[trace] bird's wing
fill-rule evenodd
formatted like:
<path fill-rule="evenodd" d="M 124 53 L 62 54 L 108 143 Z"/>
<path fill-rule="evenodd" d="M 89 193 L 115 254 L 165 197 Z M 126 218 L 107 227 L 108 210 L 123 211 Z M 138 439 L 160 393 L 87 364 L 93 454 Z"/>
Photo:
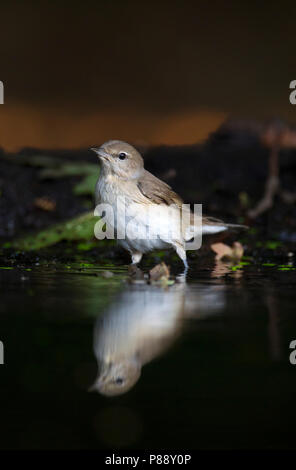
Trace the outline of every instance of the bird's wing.
<path fill-rule="evenodd" d="M 212 217 L 207 216 L 203 216 L 202 219 L 202 221 L 203 225 L 212 226 L 221 226 L 219 225 L 225 226 L 225 224 L 222 220 Z M 193 217 L 193 214 L 192 215 Z"/>
<path fill-rule="evenodd" d="M 166 204 L 168 205 L 175 204 L 181 208 L 183 201 L 179 195 L 173 191 L 171 187 L 167 184 L 153 175 L 149 172 L 145 170 L 143 176 L 138 180 L 137 184 L 138 188 L 145 197 L 151 202 L 158 204 Z"/>

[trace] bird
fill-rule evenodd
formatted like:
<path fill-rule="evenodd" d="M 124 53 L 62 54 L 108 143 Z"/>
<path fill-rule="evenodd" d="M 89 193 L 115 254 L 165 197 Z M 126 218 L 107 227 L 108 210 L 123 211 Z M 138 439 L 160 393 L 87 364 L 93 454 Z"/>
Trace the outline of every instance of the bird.
<path fill-rule="evenodd" d="M 120 245 L 130 253 L 132 264 L 137 264 L 141 261 L 143 254 L 153 250 L 159 250 L 173 248 L 183 262 L 186 270 L 188 266 L 186 248 L 194 236 L 220 233 L 232 229 L 247 229 L 244 225 L 228 224 L 216 218 L 202 216 L 201 224 L 197 224 L 193 214 L 187 206 L 184 210 L 188 217 L 180 229 L 180 218 L 184 205 L 182 198 L 166 183 L 145 169 L 143 157 L 137 149 L 128 143 L 118 140 L 110 140 L 97 147 L 90 148 L 99 156 L 101 170 L 95 188 L 95 202 L 97 206 L 101 205 L 105 209 L 95 215 L 104 215 L 104 220 Z M 123 215 L 119 210 L 118 200 L 122 202 L 125 211 Z"/>

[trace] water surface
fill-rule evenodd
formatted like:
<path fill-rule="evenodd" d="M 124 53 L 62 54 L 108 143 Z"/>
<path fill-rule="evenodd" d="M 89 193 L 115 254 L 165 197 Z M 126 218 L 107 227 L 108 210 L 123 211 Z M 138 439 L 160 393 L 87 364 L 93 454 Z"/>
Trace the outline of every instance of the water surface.
<path fill-rule="evenodd" d="M 165 288 L 143 284 L 126 283 L 127 267 L 96 266 L 78 262 L 66 265 L 51 263 L 0 270 L 1 303 L 0 308 L 1 327 L 0 338 L 4 344 L 5 364 L 0 367 L 1 429 L 0 448 L 5 449 L 73 449 L 140 448 L 144 449 L 295 448 L 296 393 L 296 367 L 289 363 L 290 342 L 296 338 L 295 299 L 295 265 L 271 260 L 264 266 L 251 261 L 234 268 L 208 261 L 193 260 L 186 283 L 179 282 Z M 134 377 L 135 369 L 120 369 L 129 385 L 114 397 L 88 390 L 98 380 L 98 363 L 102 368 L 102 357 L 107 361 L 125 363 L 136 357 L 138 370 Z M 102 278 L 101 273 L 106 269 L 115 273 L 112 278 Z M 174 274 L 178 272 L 179 265 L 173 267 Z"/>

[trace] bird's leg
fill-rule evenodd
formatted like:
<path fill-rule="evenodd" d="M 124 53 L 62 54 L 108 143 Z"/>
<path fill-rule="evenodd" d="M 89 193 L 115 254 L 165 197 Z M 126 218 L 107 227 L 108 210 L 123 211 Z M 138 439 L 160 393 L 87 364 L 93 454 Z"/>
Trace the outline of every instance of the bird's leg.
<path fill-rule="evenodd" d="M 132 253 L 131 251 L 132 263 L 133 264 L 138 264 L 141 260 L 143 255 L 144 254 L 138 251 L 133 251 Z"/>
<path fill-rule="evenodd" d="M 185 260 L 182 260 L 184 264 L 185 269 L 184 272 L 187 272 L 188 268 L 189 270 L 189 266 L 187 260 L 188 259 L 183 259 Z"/>
<path fill-rule="evenodd" d="M 176 252 L 183 262 L 184 263 L 185 271 L 187 271 L 189 266 L 188 265 L 185 247 L 180 243 L 177 242 L 173 245 L 176 251 Z"/>

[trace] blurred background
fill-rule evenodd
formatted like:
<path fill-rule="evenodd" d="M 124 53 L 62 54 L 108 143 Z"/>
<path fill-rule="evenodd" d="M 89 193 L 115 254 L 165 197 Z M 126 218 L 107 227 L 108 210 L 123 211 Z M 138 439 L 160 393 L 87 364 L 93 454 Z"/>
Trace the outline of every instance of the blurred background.
<path fill-rule="evenodd" d="M 295 35 L 295 4 L 291 2 L 236 2 L 132 1 L 107 0 L 18 2 L 3 0 L 0 7 L 0 77 L 5 87 L 5 105 L 0 107 L 0 147 L 13 152 L 25 146 L 47 148 L 71 148 L 88 147 L 112 138 L 117 138 L 140 144 L 191 144 L 204 139 L 229 116 L 262 120 L 275 116 L 296 124 L 296 109 L 289 102 L 289 84 L 295 77 L 295 64 L 293 46 Z"/>

